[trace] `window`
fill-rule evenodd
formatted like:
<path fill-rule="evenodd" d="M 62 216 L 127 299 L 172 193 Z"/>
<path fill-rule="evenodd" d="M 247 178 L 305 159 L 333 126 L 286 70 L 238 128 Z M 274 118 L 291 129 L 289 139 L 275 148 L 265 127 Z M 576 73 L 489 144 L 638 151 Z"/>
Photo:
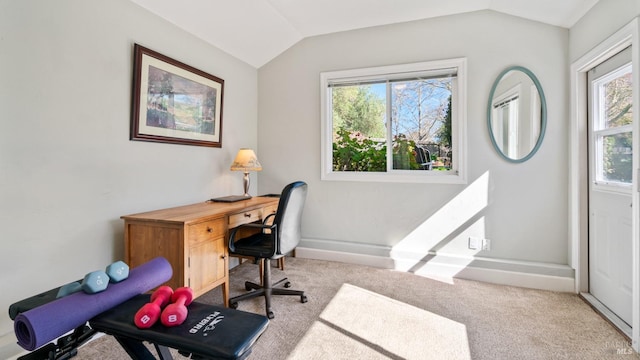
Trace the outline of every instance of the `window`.
<path fill-rule="evenodd" d="M 595 159 L 595 184 L 601 186 L 614 186 L 626 188 L 630 188 L 632 181 L 632 92 L 632 78 L 631 63 L 597 79 L 593 83 L 594 104 L 593 129 Z"/>
<path fill-rule="evenodd" d="M 321 73 L 322 180 L 457 183 L 465 183 L 465 160 L 466 58 Z"/>

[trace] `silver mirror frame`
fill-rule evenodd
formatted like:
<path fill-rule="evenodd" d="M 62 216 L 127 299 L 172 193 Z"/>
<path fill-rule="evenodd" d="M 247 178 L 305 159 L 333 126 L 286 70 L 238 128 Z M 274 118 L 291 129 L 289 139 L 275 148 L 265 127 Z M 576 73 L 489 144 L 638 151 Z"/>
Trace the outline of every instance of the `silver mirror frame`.
<path fill-rule="evenodd" d="M 501 157 L 506 160 L 513 163 L 521 163 L 530 159 L 537 152 L 541 145 L 545 134 L 547 122 L 547 108 L 546 99 L 541 84 L 535 75 L 527 68 L 520 66 L 510 66 L 501 72 L 496 79 L 491 89 L 488 100 L 487 111 L 487 126 L 492 144 Z M 510 158 L 502 151 L 496 141 L 492 125 L 492 104 L 496 89 L 502 78 L 509 72 L 514 70 L 523 72 L 532 80 L 536 87 L 540 98 L 541 107 L 540 122 L 540 134 L 533 149 L 524 157 L 517 159 Z"/>

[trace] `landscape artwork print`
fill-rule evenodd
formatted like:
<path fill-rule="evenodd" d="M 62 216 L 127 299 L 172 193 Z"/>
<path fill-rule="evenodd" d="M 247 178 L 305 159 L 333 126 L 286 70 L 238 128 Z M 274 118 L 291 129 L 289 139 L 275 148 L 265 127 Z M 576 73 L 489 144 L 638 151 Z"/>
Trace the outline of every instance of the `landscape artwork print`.
<path fill-rule="evenodd" d="M 163 128 L 214 135 L 214 120 L 216 96 L 216 89 L 189 80 L 154 67 L 149 65 L 149 75 L 147 101 L 147 125 Z"/>
<path fill-rule="evenodd" d="M 131 139 L 137 140 L 217 147 L 221 147 L 223 80 L 137 45 L 135 46 L 134 104 Z"/>

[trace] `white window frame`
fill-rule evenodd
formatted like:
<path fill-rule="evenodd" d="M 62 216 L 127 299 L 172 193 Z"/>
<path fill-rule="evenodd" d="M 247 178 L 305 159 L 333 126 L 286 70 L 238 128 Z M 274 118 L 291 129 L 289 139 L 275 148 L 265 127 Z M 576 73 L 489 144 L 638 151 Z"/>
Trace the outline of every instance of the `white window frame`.
<path fill-rule="evenodd" d="M 501 151 L 511 158 L 517 158 L 518 131 L 520 99 L 522 98 L 522 87 L 520 83 L 496 97 L 492 104 L 493 112 L 492 119 L 493 121 L 492 128 L 495 132 L 494 137 L 500 141 L 497 141 Z M 504 130 L 504 125 L 503 108 L 507 103 L 509 107 L 508 130 L 508 145 L 505 150 L 503 142 Z M 536 89 L 534 84 L 534 89 Z"/>
<path fill-rule="evenodd" d="M 532 84 L 528 92 L 533 96 L 530 96 L 530 109 L 531 109 L 530 113 L 531 119 L 541 119 L 541 107 L 540 96 L 536 96 L 532 94 L 538 94 L 537 93 L 537 88 L 535 84 Z M 537 121 L 532 121 L 532 128 L 530 132 L 530 143 L 535 145 L 540 135 L 541 122 Z"/>
<path fill-rule="evenodd" d="M 594 158 L 595 164 L 591 167 L 594 190 L 615 192 L 627 194 L 631 193 L 632 183 L 626 183 L 620 182 L 603 180 L 602 175 L 604 166 L 603 161 L 602 145 L 605 136 L 616 135 L 629 132 L 633 132 L 633 124 L 609 128 L 605 127 L 606 118 L 605 111 L 605 95 L 602 90 L 603 85 L 627 73 L 632 71 L 632 64 L 628 63 L 620 67 L 593 81 L 592 88 L 593 94 L 596 94 L 592 105 L 594 117 L 592 124 L 592 138 L 591 143 L 594 144 L 595 157 Z"/>
<path fill-rule="evenodd" d="M 443 60 L 367 68 L 326 72 L 320 73 L 321 117 L 321 179 L 331 181 L 401 182 L 408 183 L 432 183 L 467 184 L 466 174 L 467 160 L 466 143 L 467 139 L 466 128 L 467 91 L 466 58 L 456 58 Z M 448 171 L 434 171 L 396 170 L 388 172 L 359 172 L 333 171 L 332 161 L 333 157 L 332 115 L 330 91 L 329 85 L 338 81 L 360 81 L 370 79 L 393 79 L 408 73 L 432 72 L 446 69 L 455 69 L 457 78 L 457 85 L 452 90 L 452 163 L 454 168 Z M 391 132 L 387 129 L 387 135 Z"/>

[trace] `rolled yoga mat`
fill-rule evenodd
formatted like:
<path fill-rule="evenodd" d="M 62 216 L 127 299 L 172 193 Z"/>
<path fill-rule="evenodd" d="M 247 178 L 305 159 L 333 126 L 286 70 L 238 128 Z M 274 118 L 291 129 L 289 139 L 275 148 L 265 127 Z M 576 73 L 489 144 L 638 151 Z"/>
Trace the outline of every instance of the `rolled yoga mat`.
<path fill-rule="evenodd" d="M 105 291 L 94 294 L 87 294 L 83 292 L 75 293 L 24 312 L 17 315 L 14 321 L 14 331 L 19 345 L 25 349 L 30 351 L 34 350 L 80 326 L 99 314 L 116 306 L 138 295 L 153 289 L 171 279 L 172 275 L 172 268 L 169 262 L 163 257 L 157 257 L 131 270 L 127 279 L 118 283 L 110 284 Z"/>

